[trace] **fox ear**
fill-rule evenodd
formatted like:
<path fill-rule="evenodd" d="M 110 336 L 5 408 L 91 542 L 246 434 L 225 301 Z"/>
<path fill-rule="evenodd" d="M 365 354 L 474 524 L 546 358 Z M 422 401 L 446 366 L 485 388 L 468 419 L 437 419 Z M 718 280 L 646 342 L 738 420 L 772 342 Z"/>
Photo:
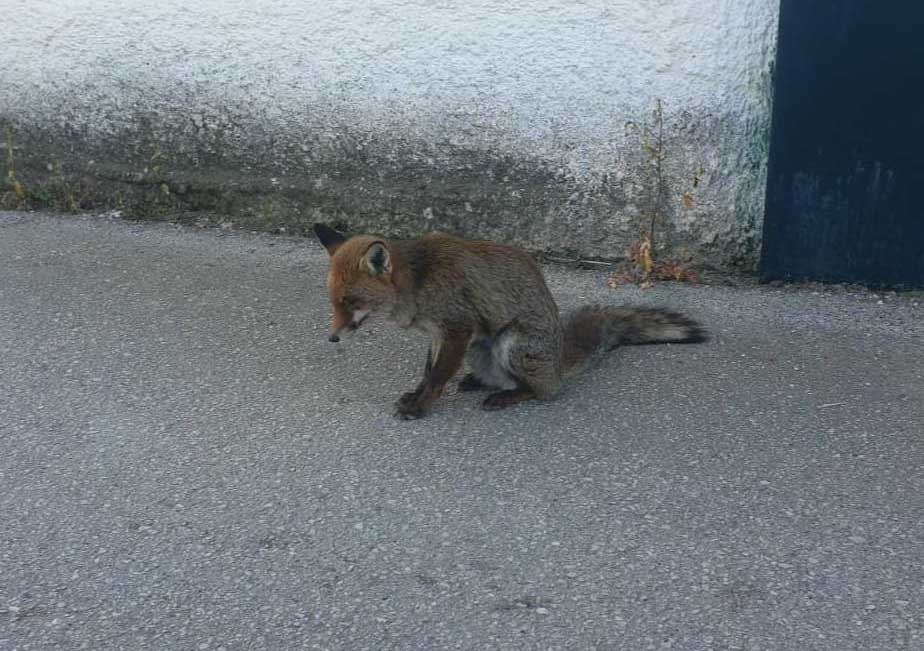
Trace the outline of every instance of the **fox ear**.
<path fill-rule="evenodd" d="M 344 235 L 322 223 L 316 223 L 313 227 L 313 231 L 320 242 L 327 250 L 332 256 L 342 243 L 347 239 Z"/>
<path fill-rule="evenodd" d="M 381 275 L 391 273 L 391 267 L 390 254 L 385 244 L 379 241 L 370 245 L 362 259 L 361 265 L 372 275 Z"/>

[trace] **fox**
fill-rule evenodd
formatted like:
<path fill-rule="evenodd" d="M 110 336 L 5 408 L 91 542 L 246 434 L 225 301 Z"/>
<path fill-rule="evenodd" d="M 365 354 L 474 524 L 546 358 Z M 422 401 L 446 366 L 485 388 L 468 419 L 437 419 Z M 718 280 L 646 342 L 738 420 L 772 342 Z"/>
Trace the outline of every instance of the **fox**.
<path fill-rule="evenodd" d="M 416 328 L 431 335 L 422 379 L 414 390 L 403 394 L 395 404 L 395 416 L 408 420 L 424 417 L 465 362 L 468 369 L 457 385 L 460 391 L 490 390 L 482 404 L 483 410 L 500 410 L 528 400 L 548 401 L 557 395 L 564 381 L 579 373 L 597 354 L 626 344 L 693 343 L 707 341 L 708 333 L 699 323 L 674 311 L 656 307 L 585 305 L 562 317 L 535 258 L 520 247 L 488 241 L 470 240 L 439 232 L 429 233 L 417 239 L 397 240 L 366 234 L 347 236 L 321 222 L 313 225 L 314 234 L 330 256 L 326 283 L 333 314 L 328 341 L 336 343 L 362 325 L 370 315 L 380 314 L 403 328 Z"/>

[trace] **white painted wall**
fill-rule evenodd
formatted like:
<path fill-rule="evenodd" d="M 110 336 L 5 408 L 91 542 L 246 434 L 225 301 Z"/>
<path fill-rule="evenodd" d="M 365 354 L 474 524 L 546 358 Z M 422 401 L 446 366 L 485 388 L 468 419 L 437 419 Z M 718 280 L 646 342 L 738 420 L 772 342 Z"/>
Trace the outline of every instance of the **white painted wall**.
<path fill-rule="evenodd" d="M 88 138 L 114 136 L 143 110 L 152 110 L 178 129 L 218 127 L 233 132 L 230 141 L 246 146 L 249 132 L 271 133 L 318 148 L 337 139 L 342 127 L 377 138 L 377 142 L 427 143 L 428 155 L 440 157 L 438 143 L 544 162 L 590 193 L 615 179 L 626 185 L 626 199 L 586 237 L 604 247 L 607 230 L 624 230 L 639 214 L 643 186 L 639 139 L 625 129 L 627 121 L 647 121 L 657 98 L 663 101 L 669 146 L 665 156 L 675 228 L 714 248 L 758 237 L 763 200 L 764 162 L 769 116 L 769 71 L 774 50 L 778 0 L 535 0 L 519 3 L 501 1 L 327 0 L 158 0 L 0 0 L 4 22 L 0 32 L 0 116 L 21 125 L 64 125 Z M 279 160 L 283 173 L 298 174 L 301 162 L 287 153 Z M 679 208 L 682 190 L 696 194 L 695 208 Z M 580 221 L 580 211 L 559 215 L 567 222 Z M 696 188 L 683 179 L 701 171 Z"/>

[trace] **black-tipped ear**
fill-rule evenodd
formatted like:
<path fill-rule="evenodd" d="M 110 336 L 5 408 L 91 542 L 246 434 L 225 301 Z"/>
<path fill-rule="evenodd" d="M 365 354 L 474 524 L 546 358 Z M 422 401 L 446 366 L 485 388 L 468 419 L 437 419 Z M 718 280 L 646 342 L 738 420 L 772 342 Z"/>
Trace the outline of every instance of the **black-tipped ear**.
<path fill-rule="evenodd" d="M 374 242 L 367 250 L 363 258 L 362 263 L 371 275 L 380 275 L 389 273 L 391 269 L 390 254 L 386 246 L 383 242 Z"/>
<path fill-rule="evenodd" d="M 313 225 L 313 230 L 318 239 L 327 250 L 330 255 L 333 255 L 339 246 L 347 239 L 344 235 L 322 223 L 317 223 Z"/>

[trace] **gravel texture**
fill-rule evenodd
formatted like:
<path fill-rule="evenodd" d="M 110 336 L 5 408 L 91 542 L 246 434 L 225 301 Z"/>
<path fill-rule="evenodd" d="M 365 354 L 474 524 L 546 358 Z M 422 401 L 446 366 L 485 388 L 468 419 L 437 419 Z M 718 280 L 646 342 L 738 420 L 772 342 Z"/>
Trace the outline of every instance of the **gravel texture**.
<path fill-rule="evenodd" d="M 426 353 L 424 336 L 373 321 L 343 346 L 327 343 L 326 255 L 311 240 L 123 222 L 111 217 L 0 213 L 0 649 L 565 649 L 920 650 L 924 648 L 924 337 L 922 299 L 831 288 L 708 287 L 662 284 L 649 291 L 607 289 L 603 273 L 546 268 L 551 288 L 564 307 L 589 301 L 655 303 L 687 311 L 715 333 L 707 345 L 623 348 L 577 379 L 556 401 L 492 413 L 479 410 L 480 396 L 448 392 L 429 418 L 411 423 L 391 417 L 392 402 L 415 383 Z"/>

